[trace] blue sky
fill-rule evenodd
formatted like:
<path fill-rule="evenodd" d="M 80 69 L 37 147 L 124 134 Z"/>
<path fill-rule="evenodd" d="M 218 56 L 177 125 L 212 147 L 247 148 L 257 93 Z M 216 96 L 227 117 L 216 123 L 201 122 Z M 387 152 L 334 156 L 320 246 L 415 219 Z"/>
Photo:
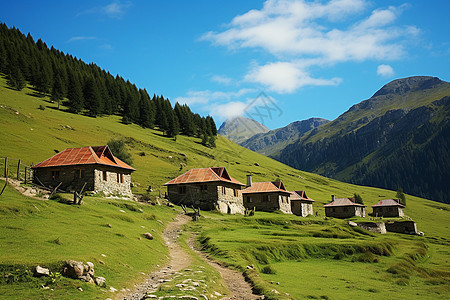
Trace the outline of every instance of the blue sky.
<path fill-rule="evenodd" d="M 385 84 L 394 79 L 417 75 L 431 75 L 450 82 L 450 26 L 448 21 L 449 1 L 423 0 L 398 1 L 338 0 L 309 1 L 305 0 L 231 1 L 109 1 L 1 1 L 0 21 L 18 28 L 26 35 L 29 31 L 35 39 L 41 38 L 47 44 L 89 62 L 95 63 L 102 68 L 129 80 L 150 93 L 162 94 L 173 102 L 187 103 L 194 111 L 204 115 L 211 114 L 219 126 L 224 119 L 241 114 L 252 117 L 272 129 L 284 126 L 291 122 L 312 117 L 320 117 L 332 120 L 355 104 L 370 97 Z"/>

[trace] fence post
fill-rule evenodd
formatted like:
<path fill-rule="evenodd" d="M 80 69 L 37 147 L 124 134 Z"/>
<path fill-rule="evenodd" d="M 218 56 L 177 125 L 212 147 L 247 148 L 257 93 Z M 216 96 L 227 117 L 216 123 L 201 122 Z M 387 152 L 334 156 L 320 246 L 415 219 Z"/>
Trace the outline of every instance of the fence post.
<path fill-rule="evenodd" d="M 8 178 L 8 170 L 7 163 L 8 159 L 9 158 L 5 157 L 5 178 Z"/>
<path fill-rule="evenodd" d="M 17 180 L 20 180 L 20 167 L 21 161 L 19 158 L 17 168 Z"/>

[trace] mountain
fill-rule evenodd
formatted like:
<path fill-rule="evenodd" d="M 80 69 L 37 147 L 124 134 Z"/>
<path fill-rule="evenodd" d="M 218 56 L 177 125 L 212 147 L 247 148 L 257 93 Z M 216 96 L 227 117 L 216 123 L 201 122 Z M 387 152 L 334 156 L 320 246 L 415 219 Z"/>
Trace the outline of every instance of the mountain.
<path fill-rule="evenodd" d="M 253 136 L 240 144 L 243 146 L 254 151 L 268 156 L 277 154 L 280 150 L 284 148 L 289 144 L 298 140 L 307 132 L 319 126 L 330 122 L 329 120 L 318 118 L 311 118 L 303 121 L 296 121 L 284 127 L 269 131 L 265 133 L 260 133 Z"/>
<path fill-rule="evenodd" d="M 247 118 L 242 116 L 239 116 L 232 119 L 227 120 L 223 122 L 218 131 L 219 134 L 238 144 L 239 144 L 258 133 L 265 133 L 269 131 L 267 127 L 260 123 L 252 119 Z"/>
<path fill-rule="evenodd" d="M 395 80 L 385 85 L 370 98 L 353 106 L 346 112 L 333 121 L 310 131 L 297 141 L 287 146 L 272 157 L 298 169 L 313 172 L 347 182 L 391 189 L 403 188 L 405 192 L 434 200 L 448 203 L 450 190 L 448 183 L 450 176 L 450 103 L 450 84 L 435 77 L 417 76 Z"/>

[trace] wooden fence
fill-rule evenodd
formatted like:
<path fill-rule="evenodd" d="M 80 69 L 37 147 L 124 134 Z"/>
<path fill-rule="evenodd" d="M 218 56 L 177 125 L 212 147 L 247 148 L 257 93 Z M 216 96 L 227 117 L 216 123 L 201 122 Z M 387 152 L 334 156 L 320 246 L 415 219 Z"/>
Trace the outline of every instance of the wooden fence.
<path fill-rule="evenodd" d="M 31 167 L 23 163 L 21 159 L 19 159 L 8 157 L 0 157 L 0 176 L 7 178 L 5 179 L 11 178 L 16 179 L 22 181 L 26 184 L 32 182 L 32 174 Z"/>

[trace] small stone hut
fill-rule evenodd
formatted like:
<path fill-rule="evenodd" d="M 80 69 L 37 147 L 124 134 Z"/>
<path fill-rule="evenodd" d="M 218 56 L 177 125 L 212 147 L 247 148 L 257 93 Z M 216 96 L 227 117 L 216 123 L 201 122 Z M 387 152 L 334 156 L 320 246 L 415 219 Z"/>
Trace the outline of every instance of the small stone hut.
<path fill-rule="evenodd" d="M 332 201 L 324 206 L 325 210 L 325 214 L 327 217 L 346 218 L 350 218 L 356 216 L 361 217 L 365 217 L 365 206 L 361 204 L 356 203 L 354 198 L 337 198 L 335 199 L 332 195 Z"/>
<path fill-rule="evenodd" d="M 179 205 L 183 204 L 189 206 L 199 207 L 203 210 L 217 210 L 223 213 L 234 214 L 243 214 L 245 209 L 243 205 L 241 189 L 244 185 L 229 175 L 225 167 L 215 167 L 211 168 L 201 168 L 193 169 L 164 184 L 167 188 L 168 198 L 170 202 Z"/>
<path fill-rule="evenodd" d="M 247 175 L 247 187 L 242 191 L 244 202 L 244 206 L 248 209 L 252 210 L 254 208 L 258 211 L 262 211 L 271 212 L 276 210 L 280 210 L 281 212 L 291 214 L 290 192 L 286 190 L 283 183 L 281 181 L 275 182 L 258 182 L 252 183 L 252 175 Z"/>
<path fill-rule="evenodd" d="M 382 200 L 380 201 L 376 204 L 372 206 L 373 210 L 373 214 L 371 214 L 375 217 L 400 217 L 404 216 L 404 211 L 402 210 L 406 207 L 398 202 L 400 201 L 396 199 L 385 199 L 387 200 Z"/>
<path fill-rule="evenodd" d="M 77 148 L 68 148 L 32 167 L 34 174 L 34 183 L 53 188 L 58 187 L 62 190 L 80 192 L 84 185 L 84 191 L 102 192 L 106 195 L 112 194 L 130 197 L 132 196 L 131 187 L 131 173 L 136 170 L 116 157 L 115 157 L 107 145 L 103 146 L 93 146 Z"/>
<path fill-rule="evenodd" d="M 298 216 L 305 217 L 309 215 L 313 215 L 313 207 L 311 203 L 316 202 L 307 196 L 305 191 L 291 191 L 290 193 L 290 197 L 291 209 L 292 213 Z"/>

